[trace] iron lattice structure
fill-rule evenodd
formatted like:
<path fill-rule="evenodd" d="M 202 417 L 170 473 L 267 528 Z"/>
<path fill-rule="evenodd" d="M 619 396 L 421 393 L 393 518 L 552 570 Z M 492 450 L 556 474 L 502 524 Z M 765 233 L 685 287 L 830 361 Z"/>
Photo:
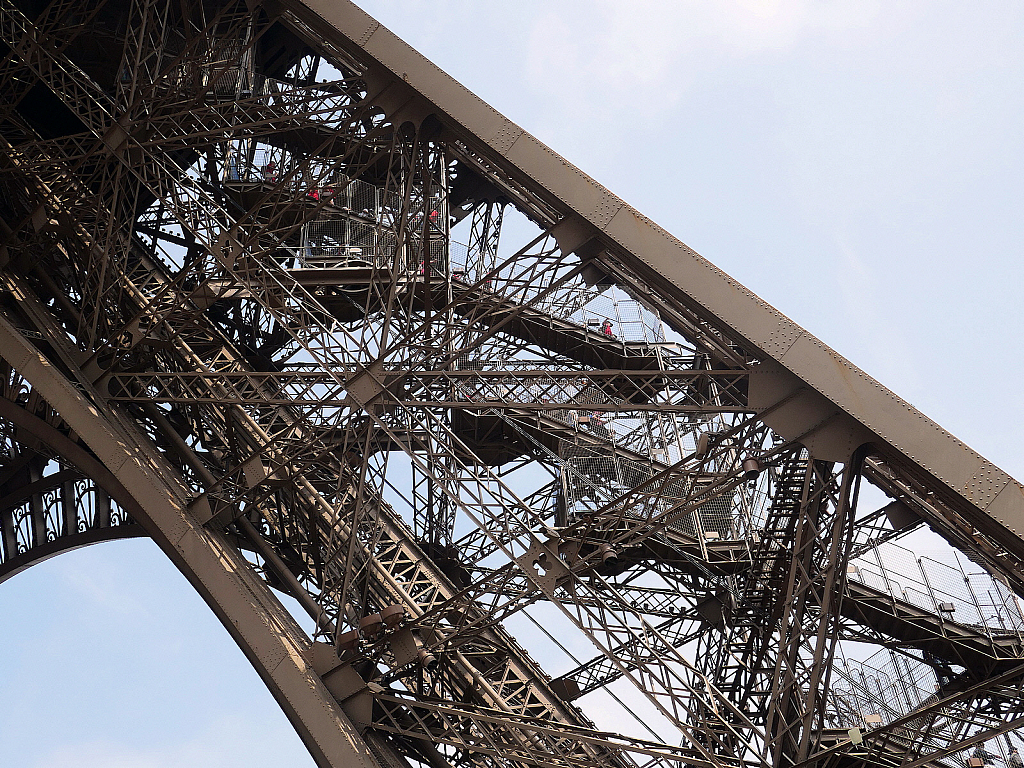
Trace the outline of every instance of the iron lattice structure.
<path fill-rule="evenodd" d="M 0 580 L 65 549 L 124 536 L 150 535 L 203 595 L 259 672 L 321 766 L 701 766 L 978 765 L 1012 745 L 1023 719 L 1024 622 L 1014 594 L 1024 590 L 1024 494 L 1020 485 L 459 86 L 346 0 L 0 0 L 0 355 L 1 359 Z M 587 716 L 587 698 L 604 690 L 641 711 L 652 738 L 599 731 Z M 941 534 L 958 553 L 957 566 L 914 557 L 899 541 L 924 525 Z M 282 606 L 274 591 L 295 597 L 302 623 Z M 544 636 L 570 654 L 555 660 Z"/>

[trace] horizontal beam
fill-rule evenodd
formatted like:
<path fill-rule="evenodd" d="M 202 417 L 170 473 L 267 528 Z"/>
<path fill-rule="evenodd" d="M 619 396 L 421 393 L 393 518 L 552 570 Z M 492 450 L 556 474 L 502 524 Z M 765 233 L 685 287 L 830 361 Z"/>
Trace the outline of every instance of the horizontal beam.
<path fill-rule="evenodd" d="M 432 108 L 444 124 L 482 158 L 564 216 L 570 216 L 608 245 L 619 265 L 609 262 L 608 268 L 624 277 L 631 272 L 663 296 L 669 318 L 679 304 L 703 317 L 710 326 L 748 346 L 763 359 L 775 360 L 874 434 L 888 450 L 926 471 L 932 487 L 946 489 L 960 497 L 959 506 L 972 524 L 998 538 L 1006 548 L 1024 558 L 1024 487 L 905 401 L 830 348 L 480 99 L 349 0 L 286 0 L 281 5 L 299 33 L 314 33 L 376 62 L 382 71 L 374 72 L 378 82 L 390 82 L 421 97 L 424 114 Z"/>
<path fill-rule="evenodd" d="M 606 732 L 461 704 L 419 701 L 411 697 L 389 691 L 373 696 L 377 706 L 373 724 L 374 728 L 438 744 L 445 744 L 473 753 L 490 755 L 512 762 L 544 768 L 589 768 L 614 764 L 616 758 L 627 756 L 641 768 L 688 766 L 695 768 L 738 768 L 747 764 L 742 759 L 717 756 L 715 762 L 708 761 L 696 750 L 628 737 Z"/>
<path fill-rule="evenodd" d="M 309 664 L 310 640 L 244 559 L 221 535 L 201 526 L 188 507 L 192 495 L 179 476 L 132 425 L 115 412 L 93 404 L 101 400 L 94 392 L 90 400 L 84 375 L 70 381 L 4 318 L 0 318 L 0 354 L 32 387 L 34 391 L 57 411 L 70 430 L 88 440 L 88 449 L 37 418 L 28 422 L 16 407 L 1 415 L 16 424 L 32 426 L 33 434 L 98 483 L 144 527 L 207 602 L 257 670 L 297 730 L 317 764 L 323 768 L 377 768 L 378 762 Z"/>
<path fill-rule="evenodd" d="M 746 404 L 747 372 L 730 370 L 582 371 L 541 369 L 537 370 L 512 370 L 394 371 L 374 376 L 382 400 L 395 399 L 407 405 L 441 405 L 472 409 L 512 407 L 551 411 L 569 409 L 604 412 L 654 410 L 706 412 L 751 412 Z M 352 407 L 360 405 L 347 395 L 348 382 L 365 372 L 328 370 L 283 372 L 183 372 L 111 373 L 103 380 L 113 402 L 139 402 L 242 404 L 278 404 L 299 407 Z"/>

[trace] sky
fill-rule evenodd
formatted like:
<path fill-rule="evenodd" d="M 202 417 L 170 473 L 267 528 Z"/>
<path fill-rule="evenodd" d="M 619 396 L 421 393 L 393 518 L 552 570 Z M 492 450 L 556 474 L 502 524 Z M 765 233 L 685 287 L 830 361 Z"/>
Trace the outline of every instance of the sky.
<path fill-rule="evenodd" d="M 1024 218 L 1024 4 L 1001 0 L 984 2 L 837 0 L 520 0 L 508 4 L 464 0 L 362 0 L 363 7 L 470 89 L 1010 473 L 1024 479 L 1024 405 L 1016 390 L 1024 378 L 1022 305 Z M 108 543 L 60 556 L 0 585 L 0 733 L 5 767 L 158 768 L 187 765 L 221 768 L 303 768 L 313 765 L 282 714 L 215 617 L 150 542 Z"/>

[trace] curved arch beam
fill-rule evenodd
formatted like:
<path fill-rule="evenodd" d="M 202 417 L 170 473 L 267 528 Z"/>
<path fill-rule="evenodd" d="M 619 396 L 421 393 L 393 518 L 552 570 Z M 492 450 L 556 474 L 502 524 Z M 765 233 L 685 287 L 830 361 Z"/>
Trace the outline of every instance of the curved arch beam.
<path fill-rule="evenodd" d="M 190 493 L 176 471 L 153 450 L 135 427 L 113 410 L 90 403 L 81 390 L 82 382 L 71 383 L 5 319 L 0 318 L 0 356 L 19 372 L 89 446 L 87 450 L 44 422 L 33 424 L 37 436 L 107 490 L 152 537 L 213 610 L 270 689 L 318 765 L 324 768 L 378 768 L 373 754 L 311 666 L 311 641 L 265 584 L 257 578 L 246 561 L 219 534 L 200 525 L 188 507 Z M 20 413 L 0 411 L 0 417 L 18 419 Z"/>
<path fill-rule="evenodd" d="M 70 463 L 84 476 L 92 480 L 97 486 L 126 510 L 131 502 L 131 498 L 125 496 L 113 477 L 88 452 L 40 418 L 19 405 L 5 398 L 0 398 L 0 420 L 13 424 L 21 430 L 46 444 Z M 146 530 L 135 521 L 113 525 L 107 525 L 56 537 L 0 563 L 0 583 L 43 561 L 62 553 L 93 544 L 113 540 L 146 536 Z"/>
<path fill-rule="evenodd" d="M 44 544 L 30 549 L 24 553 L 6 561 L 0 567 L 0 584 L 35 565 L 62 553 L 101 542 L 146 536 L 146 531 L 141 525 L 133 523 L 123 525 L 92 529 L 87 531 L 60 537 Z"/>

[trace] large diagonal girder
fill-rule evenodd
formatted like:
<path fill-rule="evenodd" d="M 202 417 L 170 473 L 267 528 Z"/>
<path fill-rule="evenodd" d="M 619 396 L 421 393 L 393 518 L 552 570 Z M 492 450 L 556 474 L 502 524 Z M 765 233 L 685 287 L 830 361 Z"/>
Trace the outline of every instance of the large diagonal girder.
<path fill-rule="evenodd" d="M 78 4 L 1 0 L 0 107 L 0 355 L 7 365 L 0 421 L 6 427 L 0 469 L 0 579 L 64 549 L 144 531 L 155 539 L 201 591 L 266 680 L 320 764 L 538 765 L 547 753 L 564 765 L 811 765 L 867 761 L 916 765 L 946 759 L 1016 725 L 1024 619 L 1004 584 L 1022 592 L 1021 486 L 455 83 L 346 0 L 224 1 L 107 0 Z M 953 621 L 944 592 L 915 603 L 901 574 L 882 587 L 850 579 L 859 559 L 925 522 L 997 577 L 976 621 Z M 893 705 L 837 665 L 846 639 L 899 648 L 934 677 L 939 690 Z M 598 732 L 574 699 L 626 679 L 682 744 L 674 747 Z M 596 656 L 551 679 L 505 627 L 539 607 L 555 611 L 549 639 L 565 634 L 594 645 Z M 509 205 L 539 227 L 534 240 L 511 248 L 499 235 Z M 265 585 L 291 594 L 316 623 L 312 639 L 288 619 Z M 893 500 L 878 512 L 857 509 L 862 478 Z M 865 714 L 854 701 L 870 702 L 891 721 L 859 740 Z"/>

